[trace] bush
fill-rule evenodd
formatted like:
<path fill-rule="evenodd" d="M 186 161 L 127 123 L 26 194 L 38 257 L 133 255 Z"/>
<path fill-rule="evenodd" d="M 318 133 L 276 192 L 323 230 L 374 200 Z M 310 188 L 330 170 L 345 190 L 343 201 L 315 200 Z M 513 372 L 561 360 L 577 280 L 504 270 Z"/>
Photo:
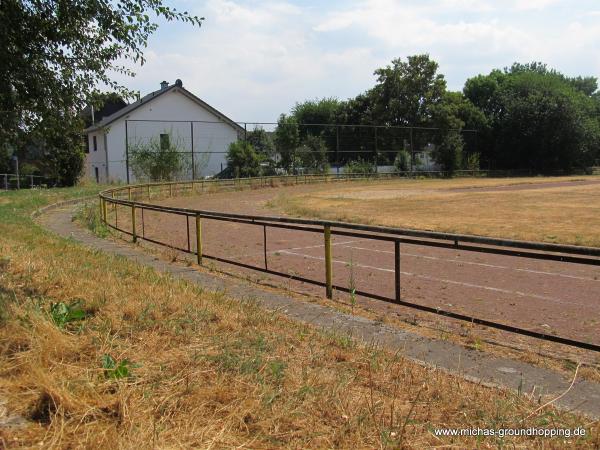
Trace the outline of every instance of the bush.
<path fill-rule="evenodd" d="M 480 168 L 480 154 L 478 153 L 474 153 L 469 155 L 465 155 L 464 162 L 463 166 L 465 170 L 474 171 L 478 171 Z"/>
<path fill-rule="evenodd" d="M 184 149 L 180 139 L 173 139 L 172 133 L 166 133 L 168 138 L 159 139 L 158 137 L 153 137 L 147 140 L 139 140 L 129 147 L 129 155 L 131 168 L 136 178 L 143 179 L 147 179 L 151 181 L 166 181 L 174 179 L 176 176 L 187 168 L 186 161 L 183 156 Z"/>
<path fill-rule="evenodd" d="M 245 141 L 237 141 L 230 144 L 227 155 L 227 162 L 228 166 L 232 171 L 235 177 L 250 177 L 259 176 L 261 173 L 261 158 L 250 143 Z"/>
<path fill-rule="evenodd" d="M 396 171 L 401 172 L 410 171 L 410 163 L 411 157 L 408 151 L 402 148 L 398 153 L 395 159 L 394 164 Z"/>
<path fill-rule="evenodd" d="M 366 160 L 359 159 L 350 162 L 346 165 L 344 169 L 344 173 L 348 174 L 367 175 L 375 173 L 375 166 L 370 162 Z"/>

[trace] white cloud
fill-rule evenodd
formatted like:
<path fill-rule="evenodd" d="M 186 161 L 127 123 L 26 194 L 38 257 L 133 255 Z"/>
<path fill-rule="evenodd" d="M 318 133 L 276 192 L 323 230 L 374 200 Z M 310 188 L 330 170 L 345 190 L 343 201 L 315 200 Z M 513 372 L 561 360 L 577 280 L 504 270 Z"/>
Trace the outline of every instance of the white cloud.
<path fill-rule="evenodd" d="M 302 6 L 286 1 L 275 1 L 246 3 L 242 0 L 217 0 L 193 6 L 206 20 L 201 29 L 193 29 L 186 25 L 169 25 L 160 28 L 147 53 L 148 63 L 138 71 L 139 77 L 126 83 L 144 92 L 157 88 L 160 81 L 181 78 L 188 89 L 236 120 L 273 121 L 280 112 L 286 112 L 296 101 L 325 96 L 352 97 L 374 85 L 373 71 L 396 58 L 426 52 L 439 62 L 451 88 L 460 89 L 468 77 L 519 61 L 541 60 L 569 74 L 592 75 L 600 71 L 600 59 L 595 48 L 600 36 L 600 26 L 586 24 L 585 8 L 554 14 L 553 10 L 561 5 L 561 0 L 496 1 L 492 0 L 416 0 L 400 2 L 389 0 L 369 0 L 342 4 L 335 9 L 323 3 L 317 7 Z M 589 13 L 598 9 L 589 7 Z"/>

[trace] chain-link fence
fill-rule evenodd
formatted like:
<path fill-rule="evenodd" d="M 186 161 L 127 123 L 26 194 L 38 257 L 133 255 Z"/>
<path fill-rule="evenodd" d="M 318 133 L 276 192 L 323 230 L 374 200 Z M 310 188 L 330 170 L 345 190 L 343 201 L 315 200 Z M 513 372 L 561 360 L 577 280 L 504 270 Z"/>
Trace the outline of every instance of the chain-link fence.
<path fill-rule="evenodd" d="M 238 140 L 249 141 L 261 156 L 264 166 L 278 173 L 310 173 L 327 171 L 331 173 L 344 173 L 352 163 L 360 162 L 375 171 L 433 172 L 442 170 L 436 152 L 448 134 L 455 132 L 463 149 L 458 156 L 457 169 L 478 170 L 479 166 L 476 130 L 448 130 L 420 127 L 402 127 L 377 125 L 312 124 L 261 122 L 239 122 L 231 124 L 220 121 L 127 120 L 126 125 L 126 148 L 124 160 L 108 160 L 109 173 L 119 172 L 118 166 L 123 167 L 138 180 L 151 178 L 140 171 L 138 157 L 141 148 L 168 148 L 178 156 L 177 167 L 169 178 L 176 180 L 186 180 L 221 175 L 236 177 L 234 173 L 226 174 L 227 155 L 230 144 Z"/>

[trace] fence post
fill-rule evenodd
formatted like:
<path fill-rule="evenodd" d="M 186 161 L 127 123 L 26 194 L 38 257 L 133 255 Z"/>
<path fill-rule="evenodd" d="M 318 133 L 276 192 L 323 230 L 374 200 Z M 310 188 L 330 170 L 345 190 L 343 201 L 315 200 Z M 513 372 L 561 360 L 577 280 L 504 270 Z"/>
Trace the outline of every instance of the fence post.
<path fill-rule="evenodd" d="M 171 198 L 173 195 L 173 183 L 171 183 L 173 182 L 169 183 L 169 192 Z"/>
<path fill-rule="evenodd" d="M 102 218 L 103 216 L 103 211 L 104 209 L 103 204 L 103 200 L 101 196 L 99 198 L 99 204 L 100 214 Z"/>
<path fill-rule="evenodd" d="M 332 282 L 332 266 L 331 243 L 331 230 L 329 225 L 324 225 L 324 236 L 325 258 L 326 282 L 326 297 L 331 300 L 333 295 Z"/>
<path fill-rule="evenodd" d="M 4 174 L 4 182 L 5 190 L 9 191 L 8 190 L 8 174 Z"/>
<path fill-rule="evenodd" d="M 149 202 L 151 198 L 151 194 L 150 190 L 151 188 L 149 182 L 147 186 L 147 192 L 148 200 Z"/>
<path fill-rule="evenodd" d="M 196 235 L 197 257 L 197 261 L 198 265 L 202 265 L 202 241 L 201 220 L 199 214 L 196 214 Z"/>
<path fill-rule="evenodd" d="M 107 204 L 106 199 L 103 198 L 102 205 L 103 203 L 103 212 L 102 210 L 103 218 L 104 222 L 107 223 Z"/>
<path fill-rule="evenodd" d="M 137 242 L 136 227 L 136 220 L 135 209 L 135 205 L 131 205 L 132 225 L 132 234 L 133 242 L 135 243 Z"/>
<path fill-rule="evenodd" d="M 132 199 L 132 191 L 131 187 L 128 187 L 128 200 L 131 201 Z"/>
<path fill-rule="evenodd" d="M 267 236 L 266 225 L 263 225 L 263 244 L 264 256 L 264 260 L 265 270 L 268 270 L 267 250 Z"/>
<path fill-rule="evenodd" d="M 34 186 L 34 182 L 33 175 L 29 175 L 30 179 L 30 188 L 31 190 Z"/>
<path fill-rule="evenodd" d="M 400 241 L 394 241 L 395 264 L 395 268 L 394 272 L 395 276 L 395 296 L 396 302 L 400 302 L 401 298 L 400 285 Z"/>

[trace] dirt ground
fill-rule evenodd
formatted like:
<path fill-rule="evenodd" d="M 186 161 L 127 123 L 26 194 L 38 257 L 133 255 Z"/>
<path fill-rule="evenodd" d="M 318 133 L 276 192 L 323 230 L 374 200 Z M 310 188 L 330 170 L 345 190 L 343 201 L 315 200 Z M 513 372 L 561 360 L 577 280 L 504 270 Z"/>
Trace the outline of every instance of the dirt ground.
<path fill-rule="evenodd" d="M 549 334 L 600 344 L 600 267 L 487 254 L 401 243 L 401 294 L 403 300 Z M 334 236 L 333 241 L 334 285 L 394 298 L 394 255 L 392 242 Z M 267 228 L 267 269 L 324 282 L 324 249 L 322 233 L 316 233 Z M 274 198 L 318 193 L 323 190 L 323 184 L 219 193 L 203 196 L 174 198 L 161 201 L 164 205 L 237 213 L 272 215 L 286 215 L 271 208 Z M 202 219 L 204 254 L 259 267 L 265 267 L 263 226 Z M 195 252 L 195 236 L 194 223 L 181 216 L 145 211 L 144 218 L 138 213 L 138 234 L 182 248 L 189 248 Z M 334 298 L 351 305 L 355 303 L 385 316 L 391 315 L 425 323 L 435 322 L 436 327 L 440 327 L 440 318 L 397 305 L 336 292 Z M 207 264 L 219 269 L 247 276 L 257 281 L 281 286 L 311 295 L 325 295 L 322 287 L 208 260 Z M 483 335 L 517 344 L 523 338 L 488 329 Z M 443 319 L 442 328 L 463 333 L 465 324 Z M 466 189 L 518 190 L 519 185 L 504 185 L 457 188 Z M 520 185 L 525 190 L 536 189 L 536 184 Z M 127 216 L 124 210 L 120 215 L 120 225 Z M 352 190 L 360 192 L 360 186 L 352 186 Z M 557 188 L 565 183 L 557 181 Z M 552 186 L 545 182 L 543 188 Z"/>

